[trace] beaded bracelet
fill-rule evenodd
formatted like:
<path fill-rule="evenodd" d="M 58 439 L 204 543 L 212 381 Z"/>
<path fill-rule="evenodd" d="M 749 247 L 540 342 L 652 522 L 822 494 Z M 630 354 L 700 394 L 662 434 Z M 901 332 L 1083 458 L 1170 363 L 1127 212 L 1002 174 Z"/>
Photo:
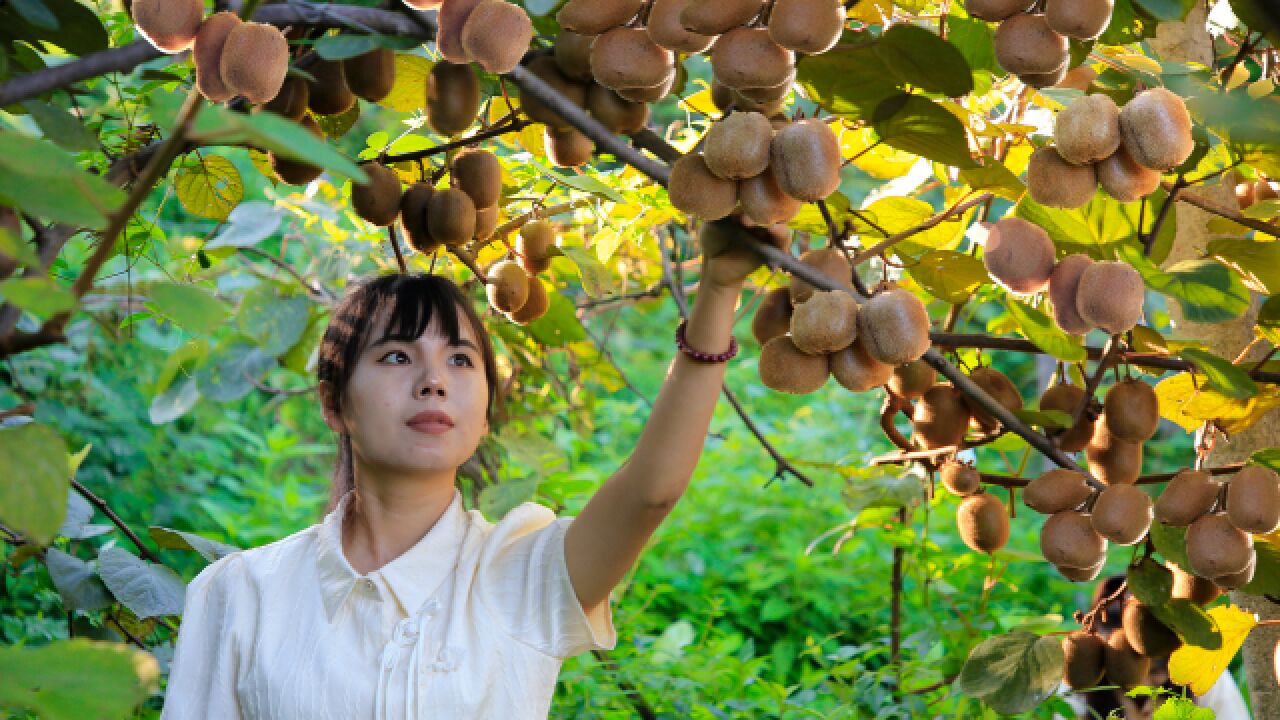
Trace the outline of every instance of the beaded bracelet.
<path fill-rule="evenodd" d="M 725 352 L 717 354 L 706 353 L 695 349 L 689 346 L 685 338 L 685 331 L 687 324 L 687 319 L 682 319 L 676 330 L 676 343 L 680 350 L 695 360 L 706 363 L 722 363 L 734 357 L 738 352 L 738 345 L 735 338 L 731 335 L 730 348 Z"/>

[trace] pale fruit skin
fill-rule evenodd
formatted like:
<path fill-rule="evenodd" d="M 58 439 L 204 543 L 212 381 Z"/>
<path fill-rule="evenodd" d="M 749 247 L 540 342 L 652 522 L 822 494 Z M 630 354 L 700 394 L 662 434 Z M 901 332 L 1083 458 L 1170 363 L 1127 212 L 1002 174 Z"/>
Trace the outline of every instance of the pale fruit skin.
<path fill-rule="evenodd" d="M 1144 442 L 1154 436 L 1160 420 L 1158 399 L 1153 388 L 1140 380 L 1128 379 L 1114 385 L 1105 396 L 1104 409 L 1108 418 L 1108 427 L 1111 433 L 1117 437 L 1134 442 Z"/>
<path fill-rule="evenodd" d="M 556 234 L 554 226 L 550 222 L 543 220 L 535 220 L 521 226 L 516 243 L 516 252 L 518 256 L 518 261 L 525 270 L 531 275 L 544 272 L 550 268 L 552 257 L 549 250 L 556 245 Z"/>
<path fill-rule="evenodd" d="M 859 331 L 867 351 L 875 359 L 888 365 L 896 366 L 917 360 L 929 350 L 931 343 L 929 335 L 930 319 L 923 303 L 915 295 L 904 289 L 895 287 L 876 294 L 863 305 L 859 314 Z"/>
<path fill-rule="evenodd" d="M 1104 673 L 1105 643 L 1099 636 L 1078 630 L 1071 633 L 1063 638 L 1063 648 L 1065 660 L 1064 681 L 1073 689 L 1080 690 L 1097 686 L 1102 680 Z"/>
<path fill-rule="evenodd" d="M 649 87 L 663 83 L 667 78 L 674 63 L 674 57 L 671 51 L 654 43 L 645 29 L 620 27 L 608 31 L 596 38 L 591 48 L 590 59 L 592 74 L 598 83 L 614 89 Z"/>
<path fill-rule="evenodd" d="M 1048 207 L 1073 209 L 1082 207 L 1094 197 L 1098 184 L 1096 172 L 1093 165 L 1074 165 L 1063 160 L 1057 149 L 1047 146 L 1038 149 L 1031 155 L 1027 171 L 1027 186 L 1033 200 Z"/>
<path fill-rule="evenodd" d="M 951 384 L 940 383 L 928 390 L 915 405 L 912 413 L 913 437 L 919 440 L 925 449 L 934 449 L 958 444 L 963 440 L 969 417 L 968 410 L 962 395 Z"/>
<path fill-rule="evenodd" d="M 1085 335 L 1093 326 L 1081 318 L 1076 308 L 1079 283 L 1081 277 L 1086 268 L 1094 262 L 1088 255 L 1078 253 L 1066 256 L 1058 261 L 1050 276 L 1048 287 L 1049 298 L 1052 304 L 1052 315 L 1059 328 L 1071 335 Z"/>
<path fill-rule="evenodd" d="M 809 394 L 821 389 L 826 382 L 830 371 L 828 355 L 810 355 L 799 350 L 787 334 L 770 340 L 762 347 L 758 365 L 758 372 L 763 383 L 773 390 L 790 394 Z"/>
<path fill-rule="evenodd" d="M 1084 396 L 1084 390 L 1076 386 L 1065 384 L 1057 384 L 1045 391 L 1041 399 L 1040 410 L 1058 410 L 1073 416 Z M 1092 437 L 1095 427 L 1095 421 L 1086 411 L 1072 427 L 1064 430 L 1058 437 L 1058 446 L 1066 452 L 1077 452 L 1085 448 Z"/>
<path fill-rule="evenodd" d="M 220 62 L 225 42 L 231 31 L 243 22 L 235 13 L 225 11 L 214 14 L 204 21 L 194 40 L 192 54 L 196 70 L 198 90 L 211 102 L 224 102 L 234 97 L 234 92 L 222 81 Z"/>
<path fill-rule="evenodd" d="M 1143 455 L 1143 444 L 1120 439 L 1110 433 L 1104 414 L 1096 421 L 1094 434 L 1085 450 L 1092 474 L 1101 482 L 1108 485 L 1134 484 L 1140 475 Z"/>
<path fill-rule="evenodd" d="M 752 327 L 752 333 L 757 342 L 762 345 L 774 338 L 788 333 L 793 312 L 789 296 L 789 289 L 784 286 L 771 289 L 765 295 L 753 316 Z"/>
<path fill-rule="evenodd" d="M 1177 473 L 1167 485 L 1155 502 L 1155 516 L 1162 523 L 1176 527 L 1186 527 L 1200 517 L 1209 512 L 1221 489 L 1221 484 L 1206 472 L 1186 469 Z"/>
<path fill-rule="evenodd" d="M 1147 494 L 1135 485 L 1113 485 L 1102 491 L 1094 505 L 1091 518 L 1095 530 L 1102 536 L 1119 545 L 1132 545 L 1142 540 L 1147 534 L 1154 516 L 1151 498 Z"/>
<path fill-rule="evenodd" d="M 1132 266 L 1120 261 L 1099 261 L 1090 266 L 1082 273 L 1077 292 L 1077 312 L 1085 321 L 1111 334 L 1123 333 L 1132 329 L 1141 317 L 1145 295 L 1145 284 L 1140 274 Z"/>
<path fill-rule="evenodd" d="M 1047 0 L 1045 14 L 1049 26 L 1062 35 L 1081 40 L 1091 40 L 1097 38 L 1106 29 L 1112 16 L 1113 0 Z"/>
<path fill-rule="evenodd" d="M 1253 556 L 1253 537 L 1233 526 L 1225 514 L 1215 513 L 1200 517 L 1189 526 L 1186 535 L 1186 548 L 1192 571 L 1201 576 L 1215 578 L 1235 574 L 1245 570 Z"/>
<path fill-rule="evenodd" d="M 222 81 L 228 90 L 243 96 L 253 104 L 262 104 L 274 99 L 281 89 L 288 70 L 289 58 L 288 42 L 281 31 L 274 26 L 262 23 L 248 22 L 235 26 L 227 36 L 223 48 L 219 67 Z"/>
<path fill-rule="evenodd" d="M 650 10 L 647 29 L 654 42 L 673 51 L 689 54 L 698 54 L 706 51 L 717 37 L 695 33 L 686 30 L 680 21 L 680 15 L 691 0 L 655 0 Z"/>
<path fill-rule="evenodd" d="M 1186 571 L 1171 561 L 1166 561 L 1165 565 L 1171 572 L 1173 577 L 1172 598 L 1177 599 L 1188 599 L 1200 606 L 1204 606 L 1212 602 L 1221 595 L 1221 590 L 1209 579 L 1200 577 Z"/>
<path fill-rule="evenodd" d="M 784 192 L 778 183 L 772 165 L 756 176 L 739 181 L 739 200 L 746 216 L 755 222 L 765 225 L 788 221 L 796 216 L 802 207 L 803 203 Z"/>
<path fill-rule="evenodd" d="M 741 180 L 761 175 L 770 164 L 770 148 L 774 133 L 772 125 L 764 115 L 754 112 L 735 112 L 712 125 L 705 135 L 703 153 L 708 169 L 720 178 L 730 180 Z"/>
<path fill-rule="evenodd" d="M 532 22 L 522 7 L 500 0 L 484 0 L 469 16 L 462 30 L 461 43 L 466 54 L 488 72 L 498 74 L 508 73 L 517 66 L 528 47 L 533 35 Z"/>
<path fill-rule="evenodd" d="M 437 16 L 437 46 L 440 53 L 447 62 L 462 64 L 469 63 L 471 59 L 462 44 L 462 35 L 467 21 L 476 8 L 483 0 L 449 0 L 442 3 Z"/>
<path fill-rule="evenodd" d="M 892 366 L 881 363 L 869 355 L 858 337 L 847 347 L 829 355 L 830 369 L 832 375 L 841 386 L 852 392 L 864 392 L 883 385 L 888 382 L 893 370 Z"/>
<path fill-rule="evenodd" d="M 958 507 L 956 519 L 960 535 L 965 544 L 975 551 L 990 554 L 1004 546 L 1008 540 L 1010 532 L 1010 525 L 1006 508 L 1000 500 L 990 493 L 979 493 L 965 498 Z"/>
<path fill-rule="evenodd" d="M 840 186 L 840 171 L 842 160 L 838 139 L 826 123 L 816 119 L 806 119 L 784 127 L 777 132 L 771 144 L 770 162 L 779 186 L 783 191 L 792 197 L 805 202 L 815 202 L 831 195 Z"/>
<path fill-rule="evenodd" d="M 1043 15 L 1023 14 L 1008 18 L 999 25 L 995 33 L 995 49 L 997 61 L 1006 71 L 1016 74 L 1043 74 L 1054 73 L 1062 69 L 1069 57 L 1068 39 L 1050 28 Z"/>
<path fill-rule="evenodd" d="M 528 296 L 521 308 L 513 313 L 508 313 L 508 317 L 517 324 L 526 325 L 544 315 L 549 307 L 549 299 L 546 288 L 542 281 L 533 275 L 528 278 Z"/>
<path fill-rule="evenodd" d="M 834 285 L 852 288 L 852 267 L 838 248 L 827 246 L 820 248 L 812 248 L 799 255 L 800 262 L 814 268 L 825 277 L 829 278 Z M 809 299 L 815 291 L 815 287 L 798 276 L 794 276 L 789 287 L 790 297 L 793 306 L 797 306 Z"/>
<path fill-rule="evenodd" d="M 1020 13 L 1027 11 L 1034 4 L 1025 0 L 967 0 L 964 4 L 966 9 L 971 16 L 990 22 L 998 22 Z"/>
<path fill-rule="evenodd" d="M 1093 492 L 1084 474 L 1076 471 L 1059 468 L 1047 471 L 1030 482 L 1023 492 L 1023 500 L 1026 505 L 1041 514 L 1050 515 L 1079 507 Z"/>
<path fill-rule="evenodd" d="M 975 494 L 981 488 L 981 473 L 972 465 L 952 460 L 943 465 L 939 472 L 939 478 L 944 486 L 953 494 L 964 497 Z"/>
<path fill-rule="evenodd" d="M 1046 232 L 1036 224 L 1014 217 L 1005 217 L 996 222 L 989 231 L 983 257 L 983 261 L 989 273 L 1002 285 L 1013 292 L 1021 294 L 1032 294 L 1043 290 L 1047 285 L 1055 264 L 1055 251 L 1053 243 Z"/>
<path fill-rule="evenodd" d="M 561 27 L 585 35 L 596 35 L 626 23 L 636 15 L 643 5 L 643 0 L 570 0 L 557 12 L 557 19 Z"/>
<path fill-rule="evenodd" d="M 1099 93 L 1079 98 L 1068 105 L 1056 117 L 1054 132 L 1054 141 L 1060 155 L 1067 162 L 1078 165 L 1083 165 L 1100 161 L 1112 155 L 1120 147 L 1122 140 L 1120 128 L 1120 109 L 1108 95 Z"/>
<path fill-rule="evenodd" d="M 1105 557 L 1108 541 L 1096 532 L 1088 514 L 1071 510 L 1066 510 L 1051 515 L 1046 521 L 1041 531 L 1040 544 L 1042 553 L 1047 560 L 1055 565 L 1068 568 L 1090 568 L 1097 564 L 1099 558 Z"/>
<path fill-rule="evenodd" d="M 800 350 L 811 354 L 834 353 L 851 345 L 857 334 L 858 303 L 848 293 L 841 291 L 819 291 L 794 309 L 790 325 L 790 333 L 794 343 Z"/>
<path fill-rule="evenodd" d="M 1076 89 L 1086 93 L 1097 76 L 1097 72 L 1087 65 L 1082 65 L 1071 69 L 1066 72 L 1063 79 L 1056 84 L 1057 87 Z"/>
<path fill-rule="evenodd" d="M 1184 102 L 1179 96 L 1164 88 L 1156 87 L 1143 91 L 1128 102 L 1121 111 L 1119 120 L 1124 144 L 1136 162 L 1151 169 L 1166 172 L 1178 166 L 1189 157 L 1194 148 L 1191 119 Z"/>
<path fill-rule="evenodd" d="M 719 35 L 748 22 L 759 13 L 763 5 L 763 0 L 691 0 L 681 13 L 679 21 L 687 30 L 705 35 Z"/>
<path fill-rule="evenodd" d="M 1241 469 L 1227 484 L 1226 506 L 1228 518 L 1234 526 L 1243 531 L 1261 535 L 1270 534 L 1280 528 L 1280 476 L 1270 469 L 1254 466 L 1249 466 Z"/>
<path fill-rule="evenodd" d="M 1067 76 L 1067 67 L 1068 63 L 1064 62 L 1060 67 L 1053 71 L 1046 73 L 1024 73 L 1017 76 L 1026 85 L 1037 89 L 1057 86 Z"/>
<path fill-rule="evenodd" d="M 515 261 L 503 260 L 491 267 L 487 274 L 486 292 L 493 307 L 501 311 L 511 313 L 518 312 L 527 300 L 529 295 L 529 276 Z"/>
<path fill-rule="evenodd" d="M 1132 202 L 1152 194 L 1160 185 L 1161 176 L 1159 172 L 1140 165 L 1122 145 L 1114 154 L 1099 162 L 1096 167 L 1100 185 L 1107 193 L 1120 202 Z"/>
<path fill-rule="evenodd" d="M 1066 566 L 1054 565 L 1055 569 L 1065 578 L 1073 582 L 1081 583 L 1086 582 L 1091 582 L 1097 578 L 1105 562 L 1105 556 L 1093 565 L 1085 568 L 1077 568 Z"/>
<path fill-rule="evenodd" d="M 770 16 L 769 32 L 774 41 L 780 45 L 796 52 L 811 55 L 823 53 L 831 49 L 839 40 L 845 19 L 844 3 L 834 0 L 777 0 Z"/>
<path fill-rule="evenodd" d="M 695 153 L 683 156 L 672 165 L 668 188 L 669 196 L 673 205 L 684 213 L 706 220 L 714 220 L 726 217 L 732 213 L 737 203 L 737 181 L 720 179 L 710 171 L 702 154 Z"/>
<path fill-rule="evenodd" d="M 715 77 L 728 87 L 738 89 L 761 88 L 774 88 L 788 81 L 795 66 L 795 53 L 775 43 L 765 28 L 737 27 L 723 34 L 711 49 L 711 65 Z"/>
<path fill-rule="evenodd" d="M 191 47 L 200 28 L 204 12 L 204 3 L 200 0 L 134 0 L 131 11 L 138 30 L 156 49 L 169 54 L 179 53 Z"/>

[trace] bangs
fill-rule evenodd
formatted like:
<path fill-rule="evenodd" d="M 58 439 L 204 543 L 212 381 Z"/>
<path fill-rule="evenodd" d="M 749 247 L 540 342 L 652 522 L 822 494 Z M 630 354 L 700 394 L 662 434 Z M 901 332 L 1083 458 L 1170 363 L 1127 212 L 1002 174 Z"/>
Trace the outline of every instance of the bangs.
<path fill-rule="evenodd" d="M 459 345 L 462 339 L 461 326 L 459 319 L 460 308 L 455 295 L 439 283 L 429 281 L 432 276 L 401 278 L 369 294 L 368 300 L 371 306 L 364 316 L 372 319 L 368 327 L 358 329 L 356 353 L 362 352 L 370 343 L 385 340 L 394 340 L 412 343 L 424 333 L 434 317 L 438 316 L 441 333 L 452 345 Z M 380 337 L 373 339 L 377 320 L 385 316 L 387 320 Z"/>

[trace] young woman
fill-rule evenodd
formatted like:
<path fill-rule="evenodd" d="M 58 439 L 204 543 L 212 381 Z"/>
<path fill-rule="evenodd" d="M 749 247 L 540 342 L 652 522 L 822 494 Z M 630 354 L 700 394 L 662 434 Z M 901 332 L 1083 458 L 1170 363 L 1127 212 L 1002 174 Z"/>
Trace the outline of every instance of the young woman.
<path fill-rule="evenodd" d="M 350 288 L 334 311 L 319 350 L 319 392 L 324 420 L 340 437 L 332 495 L 323 521 L 271 544 L 230 554 L 209 565 L 189 584 L 161 719 L 214 718 L 293 720 L 399 718 L 532 720 L 546 718 L 562 660 L 593 648 L 616 647 L 609 595 L 681 496 L 697 462 L 721 388 L 732 339 L 731 323 L 745 277 L 761 263 L 751 251 L 739 247 L 705 260 L 700 288 L 667 376 L 632 455 L 599 488 L 576 517 L 560 517 L 532 501 L 514 508 L 495 524 L 462 506 L 456 473 L 490 429 L 496 382 L 492 345 L 469 299 L 447 278 L 420 274 L 371 277 Z"/>

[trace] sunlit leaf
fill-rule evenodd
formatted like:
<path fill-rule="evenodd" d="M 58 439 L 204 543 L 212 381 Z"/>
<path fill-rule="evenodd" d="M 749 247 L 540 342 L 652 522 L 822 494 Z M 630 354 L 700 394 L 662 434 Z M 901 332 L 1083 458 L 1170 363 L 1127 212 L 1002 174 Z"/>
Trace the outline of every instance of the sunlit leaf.
<path fill-rule="evenodd" d="M 124 720 L 157 688 L 160 674 L 159 664 L 151 653 L 122 644 L 109 643 L 83 638 L 72 638 L 37 647 L 9 646 L 0 648 L 0 707 L 28 709 L 44 720 L 83 720 L 87 718 L 106 718 Z"/>
<path fill-rule="evenodd" d="M 1221 605 L 1207 611 L 1223 637 L 1222 647 L 1215 650 L 1208 650 L 1186 643 L 1171 655 L 1168 662 L 1170 679 L 1175 683 L 1189 686 L 1198 696 L 1208 693 L 1234 657 L 1252 629 L 1257 625 L 1257 616 L 1233 605 Z"/>

